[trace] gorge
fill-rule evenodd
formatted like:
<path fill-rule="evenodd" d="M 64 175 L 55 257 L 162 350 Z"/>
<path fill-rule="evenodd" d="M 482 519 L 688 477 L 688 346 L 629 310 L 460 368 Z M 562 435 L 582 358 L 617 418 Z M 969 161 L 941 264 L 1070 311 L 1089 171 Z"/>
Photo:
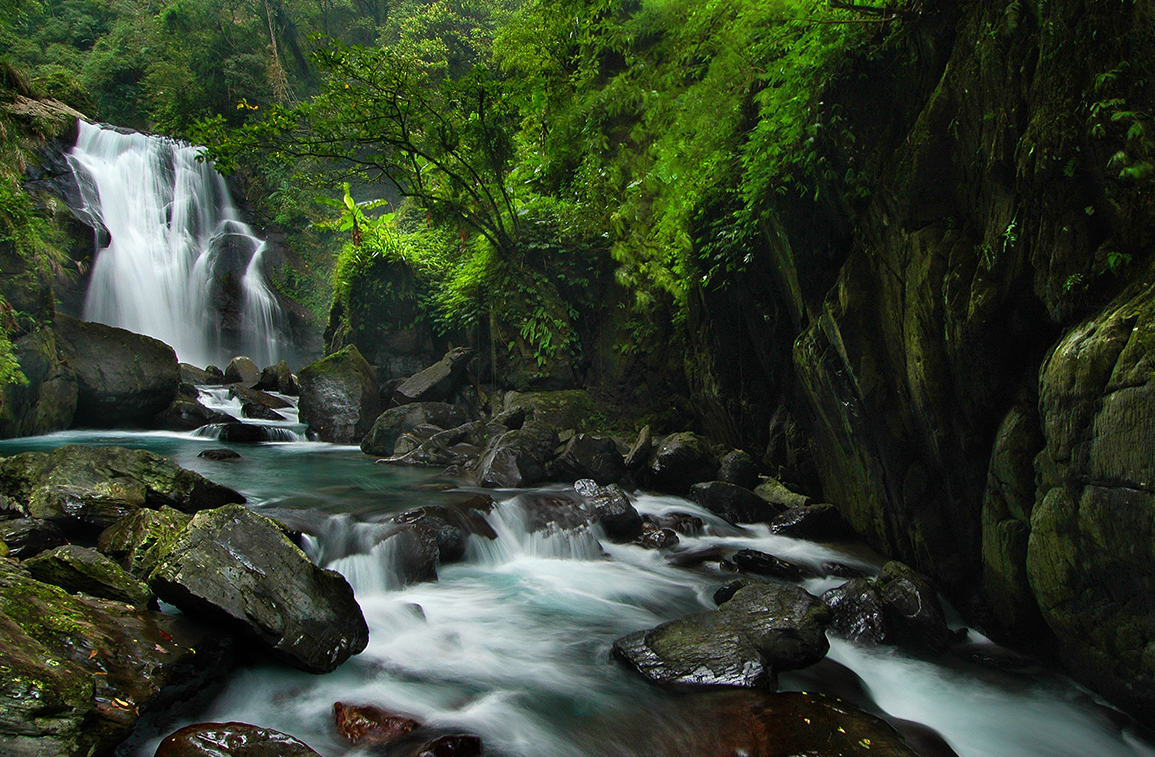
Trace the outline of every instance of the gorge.
<path fill-rule="evenodd" d="M 943 658 L 834 640 L 823 663 L 779 676 L 780 690 L 830 693 L 887 718 L 924 757 L 943 747 L 898 720 L 923 723 L 961 754 L 1148 754 L 1155 713 L 1155 511 L 1151 336 L 1155 18 L 1146 2 L 1087 0 L 861 3 L 569 3 L 531 2 L 496 37 L 490 74 L 465 76 L 460 54 L 425 69 L 402 57 L 398 71 L 454 71 L 449 81 L 420 81 L 445 115 L 436 150 L 476 150 L 476 181 L 439 173 L 426 194 L 379 215 L 365 198 L 391 175 L 347 187 L 332 221 L 289 207 L 283 166 L 264 156 L 353 128 L 342 116 L 390 101 L 364 86 L 353 48 L 323 47 L 316 100 L 230 153 L 254 226 L 297 223 L 291 242 L 304 250 L 327 228 L 334 284 L 312 328 L 324 332 L 326 362 L 354 364 L 364 390 L 324 406 L 302 397 L 300 420 L 262 422 L 324 439 L 247 445 L 195 435 L 256 423 L 226 388 L 191 387 L 160 346 L 67 318 L 66 281 L 10 239 L 0 243 L 0 276 L 13 354 L 27 383 L 8 381 L 0 408 L 1 455 L 79 444 L 145 446 L 243 492 L 254 510 L 287 520 L 311 558 L 349 580 L 372 628 L 368 650 L 321 679 L 264 665 L 237 673 L 206 712 L 293 733 L 325 755 L 348 752 L 327 719 L 342 691 L 475 735 L 501 755 L 691 753 L 718 745 L 682 722 L 715 706 L 646 685 L 610 653 L 617 638 L 713 608 L 737 551 L 750 548 L 807 565 L 801 585 L 816 596 L 845 582 L 822 567 L 839 561 L 877 578 L 889 558 L 932 579 L 968 637 Z M 224 184 L 175 142 L 50 118 L 15 88 L 6 113 L 41 151 L 19 169 L 30 190 L 64 174 L 52 150 L 83 167 L 99 152 L 131 157 L 148 150 L 182 162 L 206 189 L 200 200 L 166 188 L 148 205 L 136 183 L 125 206 L 160 220 L 138 245 L 111 200 L 91 201 L 105 167 L 79 171 L 99 241 L 84 317 L 157 337 L 198 370 L 246 353 L 262 368 L 287 359 L 306 393 L 329 380 L 269 302 L 306 291 L 303 273 L 269 275 L 263 246 L 225 199 Z M 644 480 L 620 480 L 633 506 L 656 522 L 681 512 L 707 524 L 664 552 L 614 542 L 594 524 L 543 532 L 525 524 L 543 501 L 580 499 L 555 462 L 578 435 L 610 439 L 624 458 L 648 426 L 657 442 L 692 429 L 719 459 L 737 449 L 795 495 L 833 504 L 864 542 L 799 541 L 715 512 Z M 459 561 L 438 566 L 436 582 L 404 583 L 390 571 L 397 554 L 357 539 L 415 508 L 468 493 L 494 497 Z M 475 467 L 500 434 L 522 431 L 525 398 L 584 392 L 578 418 L 555 421 L 550 460 L 523 484 L 483 485 Z M 409 381 L 436 364 L 454 379 L 445 400 L 466 415 L 366 454 L 354 449 Z M 99 353 L 111 354 L 129 389 L 97 408 Z M 334 159 L 384 160 L 384 129 Z M 437 463 L 431 470 L 373 464 L 374 458 L 412 455 Z M 176 257 L 115 265 L 116 254 L 164 249 Z M 81 268 L 91 237 L 54 261 L 57 269 Z M 56 200 L 40 193 L 43 213 L 62 229 L 72 224 Z M 196 456 L 223 444 L 242 456 L 235 467 Z M 160 736 L 140 730 L 124 753 L 150 754 Z M 474 448 L 472 462 L 439 477 L 460 444 Z M 289 34 L 267 5 L 260 34 Z M 157 400 L 124 401 L 158 376 Z M 696 551 L 712 555 L 692 568 L 675 563 Z"/>

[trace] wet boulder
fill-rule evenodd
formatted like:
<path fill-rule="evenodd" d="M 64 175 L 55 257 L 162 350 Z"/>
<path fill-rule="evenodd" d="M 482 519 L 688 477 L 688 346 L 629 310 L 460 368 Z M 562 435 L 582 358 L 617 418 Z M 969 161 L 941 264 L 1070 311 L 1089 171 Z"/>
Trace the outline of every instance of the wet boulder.
<path fill-rule="evenodd" d="M 155 339 L 103 324 L 80 321 L 58 313 L 53 323 L 61 359 L 76 373 L 78 392 L 74 426 L 108 427 L 122 425 L 146 426 L 174 400 L 180 380 L 180 371 L 175 353 L 171 347 Z"/>
<path fill-rule="evenodd" d="M 293 406 L 291 402 L 265 391 L 240 385 L 234 385 L 229 388 L 230 397 L 239 400 L 243 406 L 247 404 L 258 405 L 275 410 L 289 409 Z"/>
<path fill-rule="evenodd" d="M 456 406 L 440 402 L 417 402 L 384 411 L 374 421 L 370 429 L 360 441 L 360 449 L 366 454 L 389 457 L 394 455 L 397 441 L 404 434 L 411 431 L 419 426 L 427 424 L 441 429 L 449 429 L 461 426 L 470 420 L 465 413 Z"/>
<path fill-rule="evenodd" d="M 473 350 L 463 347 L 458 347 L 449 351 L 440 361 L 409 378 L 396 387 L 392 395 L 393 401 L 400 405 L 416 402 L 440 402 L 449 398 L 459 385 L 468 364 L 474 354 Z"/>
<path fill-rule="evenodd" d="M 381 405 L 375 373 L 354 346 L 350 345 L 339 351 L 305 367 L 297 374 L 300 390 L 299 408 L 301 421 L 307 424 L 322 441 L 343 444 L 357 444 L 362 440 L 380 413 Z"/>
<path fill-rule="evenodd" d="M 778 672 L 805 667 L 823 658 L 829 648 L 825 632 L 830 610 L 820 601 L 798 586 L 758 582 L 739 588 L 717 611 L 700 613 L 620 638 L 613 645 L 614 655 L 651 680 L 661 684 L 705 686 L 716 685 L 776 689 Z"/>
<path fill-rule="evenodd" d="M 101 530 L 143 507 L 158 508 L 167 505 L 186 513 L 244 501 L 244 497 L 234 490 L 215 483 L 154 453 L 117 447 L 95 447 L 68 445 L 47 453 L 32 452 L 0 459 L 0 493 L 24 504 L 32 517 L 52 521 L 67 531 Z"/>
<path fill-rule="evenodd" d="M 575 490 L 610 539 L 616 542 L 628 542 L 643 536 L 643 519 L 617 484 L 601 486 L 593 479 L 580 479 L 574 483 Z"/>
<path fill-rule="evenodd" d="M 478 463 L 476 477 L 480 486 L 491 488 L 518 488 L 530 486 L 545 480 L 545 467 L 557 444 L 557 434 L 553 427 L 537 421 L 529 421 L 520 429 L 509 431 L 493 439 Z"/>
<path fill-rule="evenodd" d="M 14 757 L 107 754 L 133 731 L 140 714 L 154 704 L 184 700 L 232 668 L 229 638 L 183 617 L 132 608 L 124 603 L 84 596 L 72 596 L 61 588 L 37 581 L 12 559 L 0 559 L 0 651 L 6 685 L 0 687 L 0 753 Z"/>
<path fill-rule="evenodd" d="M 722 457 L 717 477 L 719 480 L 748 489 L 753 489 L 758 483 L 758 472 L 757 465 L 751 456 L 743 450 L 733 450 Z"/>
<path fill-rule="evenodd" d="M 422 724 L 417 720 L 370 705 L 349 705 L 337 701 L 333 708 L 335 725 L 340 733 L 352 745 L 387 745 L 400 740 Z"/>
<path fill-rule="evenodd" d="M 154 757 L 278 757 L 321 757 L 318 753 L 299 740 L 285 733 L 238 722 L 221 723 L 199 723 L 184 727 L 164 738 L 157 747 Z"/>
<path fill-rule="evenodd" d="M 262 404 L 251 402 L 246 402 L 242 404 L 242 417 L 249 419 L 263 420 L 276 422 L 281 421 L 287 421 L 286 417 L 274 410 Z"/>
<path fill-rule="evenodd" d="M 66 540 L 63 531 L 54 522 L 33 518 L 16 518 L 0 521 L 0 541 L 6 545 L 11 556 L 17 559 L 24 559 L 64 544 Z"/>
<path fill-rule="evenodd" d="M 159 428 L 176 431 L 189 431 L 211 424 L 232 422 L 233 418 L 225 413 L 210 409 L 197 400 L 178 395 L 169 406 L 154 418 L 154 425 Z"/>
<path fill-rule="evenodd" d="M 855 578 L 842 585 L 826 591 L 822 596 L 823 601 L 831 608 L 832 616 L 830 631 L 836 635 L 855 642 L 871 644 L 886 644 L 889 639 L 884 605 L 880 593 L 874 583 L 864 578 Z"/>
<path fill-rule="evenodd" d="M 254 444 L 273 441 L 280 441 L 283 429 L 255 423 L 247 423 L 235 420 L 227 423 L 221 424 L 217 427 L 216 438 L 222 442 L 240 444 Z"/>
<path fill-rule="evenodd" d="M 690 486 L 688 498 L 731 523 L 746 523 L 769 522 L 779 515 L 782 510 L 778 507 L 768 503 L 748 489 L 721 481 L 707 481 Z"/>
<path fill-rule="evenodd" d="M 128 603 L 139 608 L 146 608 L 153 596 L 151 591 L 146 584 L 132 577 L 118 564 L 108 557 L 93 549 L 69 544 L 41 553 L 25 561 L 23 565 L 37 580 L 60 587 L 73 594 L 82 592 L 91 596 Z"/>
<path fill-rule="evenodd" d="M 664 528 L 649 519 L 643 518 L 641 534 L 631 541 L 632 543 L 647 549 L 667 549 L 676 546 L 680 541 L 677 533 L 669 528 Z"/>
<path fill-rule="evenodd" d="M 165 549 L 148 579 L 157 596 L 191 614 L 220 618 L 248 632 L 274 656 L 308 672 L 329 672 L 367 645 L 368 628 L 348 582 L 339 574 L 315 566 L 276 523 L 236 504 L 196 514 L 176 540 Z"/>
<path fill-rule="evenodd" d="M 483 743 L 480 737 L 470 734 L 445 734 L 420 744 L 409 750 L 401 752 L 397 757 L 480 757 L 483 753 Z"/>
<path fill-rule="evenodd" d="M 716 480 L 719 467 L 719 463 L 705 438 L 691 432 L 681 432 L 664 437 L 653 449 L 643 471 L 645 483 L 659 490 L 684 495 L 691 486 L 700 482 Z"/>
<path fill-rule="evenodd" d="M 259 381 L 261 376 L 261 370 L 251 358 L 244 356 L 236 356 L 230 360 L 224 371 L 224 383 L 237 383 L 251 387 Z"/>
<path fill-rule="evenodd" d="M 826 541 L 849 538 L 856 535 L 853 529 L 833 504 L 816 504 L 794 507 L 779 515 L 771 521 L 770 528 L 775 534 L 813 541 Z"/>
<path fill-rule="evenodd" d="M 252 388 L 266 392 L 274 392 L 293 397 L 299 393 L 299 389 L 296 378 L 292 373 L 287 363 L 283 360 L 274 365 L 265 367 L 261 372 L 259 379 Z"/>
<path fill-rule="evenodd" d="M 936 591 L 926 578 L 905 564 L 895 561 L 890 561 L 884 565 L 878 579 L 882 600 L 900 643 L 907 643 L 934 653 L 942 653 L 955 638 L 946 623 L 945 616 Z"/>
<path fill-rule="evenodd" d="M 548 467 L 547 476 L 550 481 L 576 481 L 580 479 L 591 479 L 602 486 L 619 482 L 625 474 L 626 470 L 624 459 L 613 439 L 577 433 L 567 442 L 563 451 Z"/>
<path fill-rule="evenodd" d="M 803 568 L 773 555 L 753 549 L 740 549 L 731 558 L 732 562 L 743 572 L 766 576 L 770 576 L 792 581 L 801 580 L 805 574 Z"/>

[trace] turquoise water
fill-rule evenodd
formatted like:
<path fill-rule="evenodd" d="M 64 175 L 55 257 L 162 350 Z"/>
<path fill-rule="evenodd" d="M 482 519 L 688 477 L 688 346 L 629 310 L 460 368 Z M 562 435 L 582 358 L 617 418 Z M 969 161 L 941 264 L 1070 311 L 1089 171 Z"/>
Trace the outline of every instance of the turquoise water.
<path fill-rule="evenodd" d="M 610 659 L 611 644 L 619 636 L 714 606 L 710 596 L 730 577 L 708 566 L 691 569 L 673 566 L 664 553 L 607 542 L 596 528 L 546 535 L 525 531 L 524 492 L 502 491 L 487 519 L 497 538 L 470 537 L 464 562 L 440 567 L 440 581 L 403 587 L 390 580 L 388 555 L 333 550 L 341 556 L 328 564 L 348 577 L 371 629 L 369 647 L 332 674 L 315 676 L 264 663 L 239 671 L 205 712 L 189 713 L 169 728 L 206 720 L 246 722 L 290 733 L 327 757 L 362 755 L 341 741 L 332 724 L 332 703 L 371 704 L 417 717 L 427 723 L 482 735 L 490 755 L 509 757 L 575 757 L 697 754 L 677 719 L 676 697 L 654 688 Z M 843 693 L 850 678 L 869 708 L 934 728 L 961 757 L 1154 757 L 1155 751 L 1116 724 L 1101 702 L 1066 679 L 1038 669 L 1020 673 L 997 671 L 952 655 L 931 663 L 891 649 L 870 650 L 834 639 L 828 661 L 816 669 L 782 676 L 781 689 Z M 0 456 L 74 443 L 142 448 L 172 457 L 179 464 L 245 493 L 254 509 L 295 513 L 319 525 L 310 553 L 325 554 L 325 533 L 346 533 L 391 513 L 438 502 L 443 495 L 428 490 L 439 471 L 382 466 L 355 448 L 307 442 L 231 446 L 243 456 L 237 462 L 217 462 L 197 457 L 201 450 L 228 445 L 185 433 L 69 432 L 43 437 L 0 442 Z M 865 550 L 815 544 L 770 534 L 765 526 L 733 527 L 681 498 L 640 494 L 633 497 L 637 509 L 654 515 L 674 511 L 695 514 L 708 524 L 701 537 L 683 537 L 680 549 L 751 547 L 814 566 L 831 559 L 875 571 L 881 559 Z M 161 735 L 142 735 L 129 754 L 151 757 Z M 806 588 L 817 594 L 843 580 L 831 577 L 806 581 Z M 989 643 L 972 632 L 973 644 Z"/>

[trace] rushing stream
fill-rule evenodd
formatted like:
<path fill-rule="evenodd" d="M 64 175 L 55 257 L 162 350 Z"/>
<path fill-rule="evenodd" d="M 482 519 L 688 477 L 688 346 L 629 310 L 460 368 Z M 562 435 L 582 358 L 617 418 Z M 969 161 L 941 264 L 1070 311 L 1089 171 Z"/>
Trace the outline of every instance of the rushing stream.
<path fill-rule="evenodd" d="M 710 596 L 729 577 L 706 565 L 691 568 L 672 566 L 666 553 L 610 543 L 589 529 L 545 535 L 527 533 L 521 503 L 527 492 L 491 491 L 498 503 L 486 518 L 498 538 L 471 536 L 464 561 L 439 568 L 439 581 L 398 587 L 382 554 L 349 552 L 348 533 L 380 517 L 431 502 L 437 495 L 422 487 L 436 472 L 379 465 L 355 448 L 300 441 L 235 447 L 243 459 L 220 463 L 196 457 L 220 441 L 190 434 L 93 431 L 0 442 L 0 456 L 74 443 L 139 447 L 170 456 L 182 465 L 244 492 L 254 509 L 311 519 L 322 527 L 307 545 L 312 557 L 342 572 L 352 583 L 371 630 L 369 647 L 331 674 L 318 676 L 263 662 L 239 671 L 203 713 L 190 713 L 187 721 L 242 721 L 293 734 L 325 756 L 355 755 L 332 727 L 333 702 L 372 704 L 484 737 L 488 754 L 509 757 L 582 757 L 679 754 L 688 730 L 677 714 L 677 697 L 655 688 L 610 658 L 611 643 L 621 635 L 714 606 Z M 1065 678 L 1028 665 L 1009 671 L 974 662 L 975 655 L 952 654 L 930 662 L 890 649 L 866 649 L 833 638 L 828 659 L 814 668 L 781 676 L 780 690 L 823 691 L 855 701 L 861 708 L 933 727 L 961 757 L 1116 757 L 1155 754 L 1154 750 L 1117 724 L 1123 719 Z M 721 545 L 754 548 L 814 567 L 829 560 L 876 571 L 881 561 L 867 550 L 816 544 L 770 534 L 764 526 L 737 528 L 681 498 L 636 494 L 635 505 L 642 513 L 691 512 L 707 524 L 701 536 L 682 538 L 679 550 Z M 151 757 L 159 738 L 146 738 L 134 745 L 134 754 Z M 815 594 L 842 582 L 832 577 L 804 583 Z M 991 650 L 989 643 L 971 631 L 969 648 Z"/>

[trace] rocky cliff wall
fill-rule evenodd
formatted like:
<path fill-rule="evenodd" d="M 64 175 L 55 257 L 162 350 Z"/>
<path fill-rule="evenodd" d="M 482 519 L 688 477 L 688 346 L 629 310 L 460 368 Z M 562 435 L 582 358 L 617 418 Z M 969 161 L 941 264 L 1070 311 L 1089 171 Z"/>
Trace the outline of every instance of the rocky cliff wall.
<path fill-rule="evenodd" d="M 983 0 L 962 5 L 929 2 L 882 56 L 864 57 L 852 78 L 822 95 L 826 111 L 836 102 L 855 141 L 830 139 L 831 160 L 842 150 L 859 150 L 870 168 L 870 199 L 858 202 L 836 186 L 823 187 L 815 200 L 778 201 L 764 232 L 762 254 L 725 295 L 702 291 L 694 325 L 701 334 L 689 362 L 698 405 L 727 409 L 733 427 L 757 398 L 784 397 L 785 411 L 809 429 L 815 472 L 825 493 L 877 547 L 935 576 L 971 621 L 1001 639 L 1036 651 L 1051 645 L 1085 681 L 1148 720 L 1155 717 L 1151 531 L 1155 517 L 1150 473 L 1155 462 L 1149 349 L 1150 274 L 1148 262 L 1155 222 L 1151 104 L 1155 98 L 1155 29 L 1149 2 Z M 731 360 L 716 346 L 739 338 L 747 345 L 745 360 Z M 750 441 L 773 445 L 764 425 Z"/>

